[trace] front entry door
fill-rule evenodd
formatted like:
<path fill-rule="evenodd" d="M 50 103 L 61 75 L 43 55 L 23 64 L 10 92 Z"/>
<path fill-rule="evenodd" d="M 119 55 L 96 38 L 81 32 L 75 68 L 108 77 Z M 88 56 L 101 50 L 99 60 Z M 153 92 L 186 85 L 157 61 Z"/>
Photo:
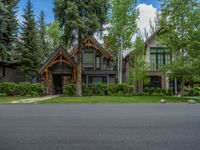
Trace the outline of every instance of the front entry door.
<path fill-rule="evenodd" d="M 54 82 L 55 95 L 56 94 L 62 94 L 63 92 L 63 79 L 62 75 L 55 75 L 53 76 Z"/>

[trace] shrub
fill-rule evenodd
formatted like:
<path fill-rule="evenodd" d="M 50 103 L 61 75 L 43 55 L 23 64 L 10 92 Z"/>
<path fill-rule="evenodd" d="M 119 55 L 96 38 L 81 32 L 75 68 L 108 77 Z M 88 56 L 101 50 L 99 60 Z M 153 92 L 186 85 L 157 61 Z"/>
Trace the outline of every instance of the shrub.
<path fill-rule="evenodd" d="M 66 85 L 64 88 L 64 95 L 69 96 L 74 96 L 76 91 L 76 86 L 73 84 L 69 84 L 70 85 Z"/>
<path fill-rule="evenodd" d="M 43 94 L 44 89 L 42 85 L 43 84 L 37 83 L 36 83 L 23 82 L 19 83 L 19 95 L 25 96 L 24 95 L 38 96 Z"/>
<path fill-rule="evenodd" d="M 165 94 L 161 92 L 154 92 L 150 95 L 153 96 L 165 96 Z"/>
<path fill-rule="evenodd" d="M 5 93 L 6 95 L 11 96 L 18 95 L 18 85 L 14 83 L 10 82 L 3 82 L 5 83 L 0 83 L 0 91 L 1 93 Z"/>
<path fill-rule="evenodd" d="M 188 95 L 191 96 L 200 96 L 200 88 L 198 87 L 190 87 L 188 90 Z"/>
<path fill-rule="evenodd" d="M 149 96 L 153 95 L 151 96 L 160 95 L 166 95 L 166 90 L 165 89 L 150 87 L 146 87 L 144 90 L 145 93 L 148 93 Z"/>
<path fill-rule="evenodd" d="M 24 82 L 17 84 L 19 83 L 5 82 L 0 84 L 0 92 L 3 93 L 4 93 L 9 96 L 19 95 L 23 96 L 25 95 L 38 96 L 42 94 L 44 90 L 43 86 L 41 85 L 43 84 L 36 83 L 32 83 Z"/>
<path fill-rule="evenodd" d="M 6 97 L 7 95 L 8 94 L 2 93 L 0 93 L 0 97 Z"/>
<path fill-rule="evenodd" d="M 172 96 L 173 94 L 173 89 L 169 88 L 167 92 L 168 97 L 169 96 Z"/>
<path fill-rule="evenodd" d="M 107 84 L 97 83 L 95 84 L 87 84 L 89 85 L 83 84 L 82 87 L 83 95 L 86 96 L 107 96 L 105 95 L 114 96 L 120 96 L 131 95 L 132 91 L 132 86 L 131 86 L 127 84 Z"/>

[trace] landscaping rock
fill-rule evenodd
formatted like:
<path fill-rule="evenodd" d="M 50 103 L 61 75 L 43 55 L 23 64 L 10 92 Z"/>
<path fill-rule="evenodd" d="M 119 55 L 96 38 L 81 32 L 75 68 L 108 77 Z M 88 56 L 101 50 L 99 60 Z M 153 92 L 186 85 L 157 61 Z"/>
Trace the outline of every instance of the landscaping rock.
<path fill-rule="evenodd" d="M 165 99 L 161 99 L 160 102 L 161 103 L 163 104 L 167 102 Z"/>
<path fill-rule="evenodd" d="M 189 102 L 187 103 L 191 104 L 195 104 L 196 102 L 196 101 L 191 99 L 187 101 Z"/>

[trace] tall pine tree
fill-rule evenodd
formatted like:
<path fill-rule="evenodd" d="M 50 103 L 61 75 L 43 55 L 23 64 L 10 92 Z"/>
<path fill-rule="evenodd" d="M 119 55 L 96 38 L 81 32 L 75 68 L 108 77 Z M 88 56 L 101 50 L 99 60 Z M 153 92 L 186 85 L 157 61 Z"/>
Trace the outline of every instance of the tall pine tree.
<path fill-rule="evenodd" d="M 55 0 L 54 3 L 54 9 L 56 18 L 59 22 L 61 27 L 64 28 L 64 37 L 65 45 L 68 46 L 70 42 L 71 37 L 73 37 L 73 34 L 76 33 L 76 35 L 78 43 L 77 64 L 77 72 L 76 91 L 76 95 L 81 97 L 82 93 L 82 57 L 81 52 L 82 44 L 85 38 L 92 35 L 99 30 L 100 31 L 102 31 L 103 25 L 106 22 L 108 6 L 108 0 L 89 0 L 85 1 L 81 0 Z"/>
<path fill-rule="evenodd" d="M 10 58 L 11 56 L 11 51 L 13 51 L 15 47 L 15 43 L 17 34 L 18 24 L 16 16 L 16 10 L 18 2 L 18 0 L 1 0 L 0 3 L 0 58 L 5 60 Z"/>
<path fill-rule="evenodd" d="M 40 49 L 42 56 L 43 60 L 44 60 L 48 57 L 50 52 L 50 48 L 47 46 L 49 45 L 47 41 L 47 32 L 46 27 L 47 27 L 45 23 L 45 15 L 44 11 L 41 11 L 40 14 L 38 23 L 39 25 L 39 37 Z"/>
<path fill-rule="evenodd" d="M 39 39 L 37 30 L 36 26 L 36 22 L 34 18 L 33 6 L 30 0 L 28 0 L 26 7 L 24 10 L 23 19 L 24 17 L 23 25 L 22 23 L 21 43 L 23 45 L 21 49 L 21 61 L 20 65 L 19 70 L 26 81 L 29 81 L 34 77 L 36 69 L 38 68 L 41 61 L 41 53 L 39 48 L 38 39 Z"/>

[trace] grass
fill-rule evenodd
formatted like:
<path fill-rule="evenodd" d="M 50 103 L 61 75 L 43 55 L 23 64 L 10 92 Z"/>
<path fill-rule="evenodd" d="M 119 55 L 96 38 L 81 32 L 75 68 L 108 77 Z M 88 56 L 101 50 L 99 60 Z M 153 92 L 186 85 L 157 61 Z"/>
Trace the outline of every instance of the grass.
<path fill-rule="evenodd" d="M 38 102 L 41 104 L 86 104 L 103 103 L 160 103 L 160 100 L 163 99 L 168 100 L 166 101 L 172 103 L 187 102 L 188 100 L 187 98 L 183 98 L 166 96 L 138 96 L 128 97 L 110 96 L 100 96 L 82 97 L 61 97 L 63 96 L 44 101 Z M 197 102 L 200 102 L 200 100 L 197 100 Z"/>
<path fill-rule="evenodd" d="M 9 97 L 5 96 L 7 97 L 0 97 L 0 104 L 5 104 L 9 103 L 13 101 L 19 100 L 27 98 L 28 97 L 16 96 L 7 96 Z"/>

